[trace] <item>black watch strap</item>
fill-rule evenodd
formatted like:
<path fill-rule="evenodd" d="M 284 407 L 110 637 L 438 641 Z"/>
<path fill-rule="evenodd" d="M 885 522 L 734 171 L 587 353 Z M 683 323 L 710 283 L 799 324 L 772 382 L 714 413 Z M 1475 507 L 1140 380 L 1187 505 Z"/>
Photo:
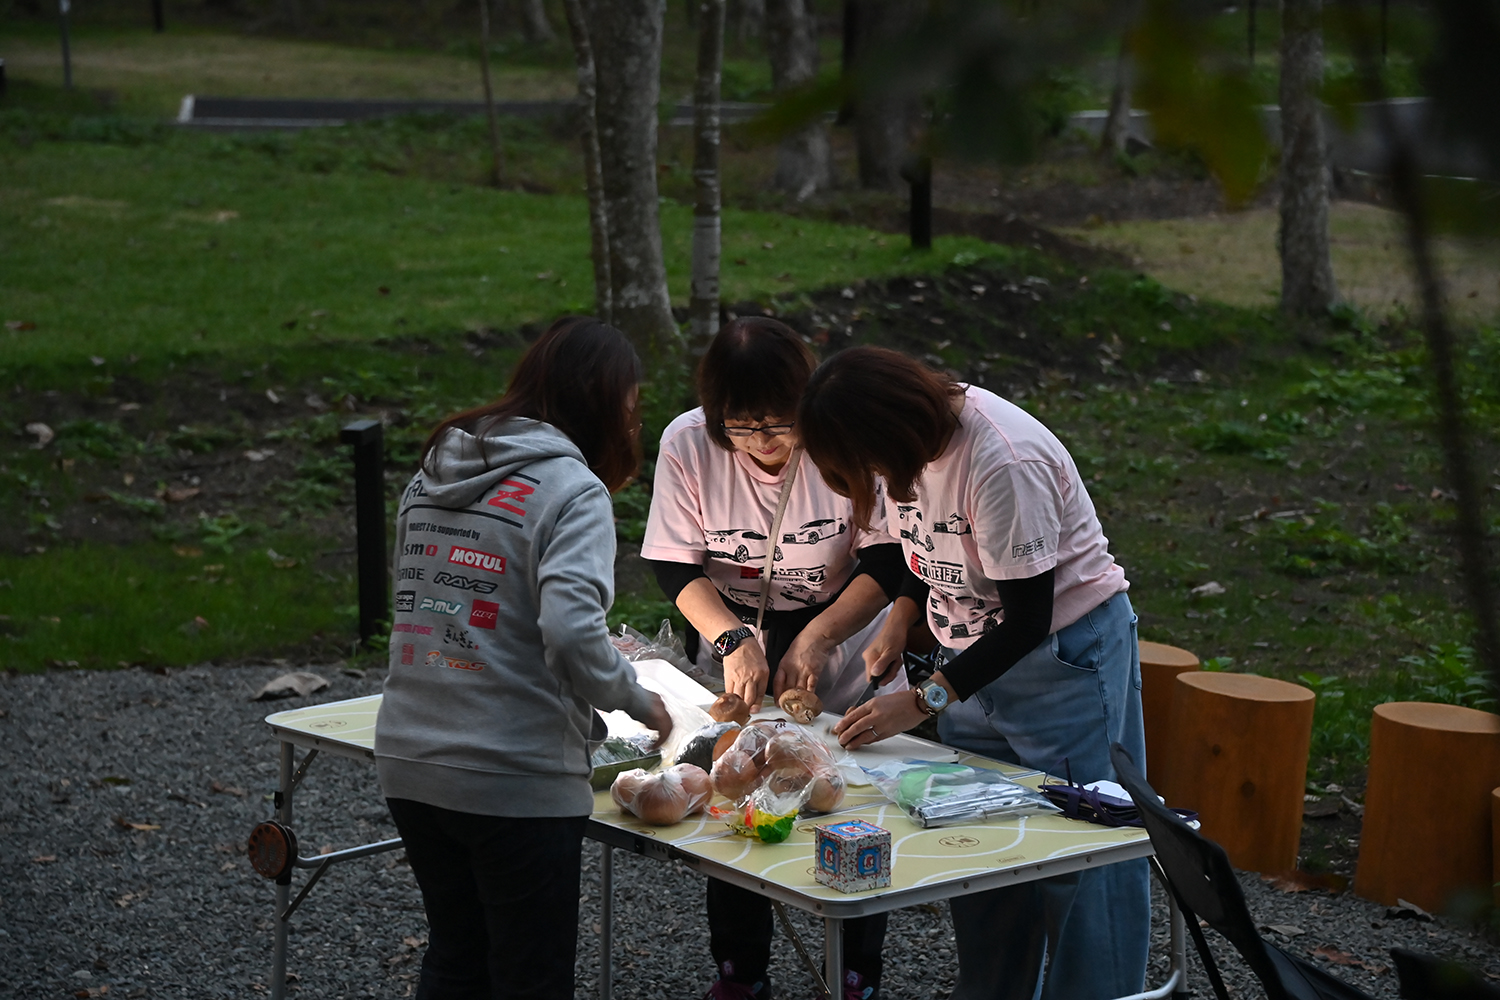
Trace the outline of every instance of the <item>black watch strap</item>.
<path fill-rule="evenodd" d="M 746 625 L 724 631 L 712 644 L 713 658 L 716 662 L 721 662 L 727 656 L 736 650 L 744 640 L 754 635 L 754 630 Z"/>

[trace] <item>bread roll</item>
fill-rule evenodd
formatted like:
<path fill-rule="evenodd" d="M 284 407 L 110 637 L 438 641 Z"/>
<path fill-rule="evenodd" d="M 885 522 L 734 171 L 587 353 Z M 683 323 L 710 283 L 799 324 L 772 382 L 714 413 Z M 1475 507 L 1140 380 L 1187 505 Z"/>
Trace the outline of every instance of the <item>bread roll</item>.
<path fill-rule="evenodd" d="M 752 790 L 759 778 L 759 769 L 751 756 L 738 748 L 732 748 L 727 751 L 714 763 L 711 775 L 712 786 L 715 791 L 732 800 L 740 800 Z"/>
<path fill-rule="evenodd" d="M 772 795 L 781 796 L 801 791 L 813 780 L 811 771 L 795 764 L 767 770 L 764 776 L 764 786 Z"/>
<path fill-rule="evenodd" d="M 651 777 L 644 769 L 636 768 L 621 773 L 617 775 L 611 787 L 611 796 L 614 802 L 624 811 L 631 811 L 631 805 L 634 801 L 642 785 Z"/>
<path fill-rule="evenodd" d="M 701 768 L 690 764 L 679 764 L 670 769 L 669 773 L 677 775 L 690 800 L 689 813 L 698 812 L 712 796 L 711 776 Z"/>
<path fill-rule="evenodd" d="M 640 787 L 631 806 L 631 811 L 646 823 L 663 826 L 674 824 L 682 820 L 689 810 L 690 797 L 680 780 L 670 780 L 667 774 L 653 776 Z"/>
<path fill-rule="evenodd" d="M 727 692 L 717 698 L 709 710 L 709 714 L 716 722 L 735 722 L 742 726 L 748 722 L 751 714 L 750 706 L 737 693 Z"/>
<path fill-rule="evenodd" d="M 807 805 L 809 809 L 819 812 L 827 813 L 838 807 L 844 798 L 846 785 L 844 778 L 837 769 L 831 770 L 820 770 L 813 775 Z"/>

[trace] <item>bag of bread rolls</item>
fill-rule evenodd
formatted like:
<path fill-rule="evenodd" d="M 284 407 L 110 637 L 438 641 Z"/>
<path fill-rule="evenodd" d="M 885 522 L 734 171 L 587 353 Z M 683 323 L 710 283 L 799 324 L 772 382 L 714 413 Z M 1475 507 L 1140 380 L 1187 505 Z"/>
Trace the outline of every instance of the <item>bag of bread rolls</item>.
<path fill-rule="evenodd" d="M 611 788 L 611 797 L 621 809 L 652 825 L 667 826 L 680 822 L 687 816 L 702 810 L 713 794 L 708 773 L 692 764 L 679 764 L 656 773 L 636 769 L 624 772 L 617 777 Z"/>

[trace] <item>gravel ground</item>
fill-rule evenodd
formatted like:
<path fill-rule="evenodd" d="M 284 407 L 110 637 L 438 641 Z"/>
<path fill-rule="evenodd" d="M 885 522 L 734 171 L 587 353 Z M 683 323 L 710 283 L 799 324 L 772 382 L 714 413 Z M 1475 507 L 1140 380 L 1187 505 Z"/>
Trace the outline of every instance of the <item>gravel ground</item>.
<path fill-rule="evenodd" d="M 0 801 L 0 995 L 21 999 L 109 994 L 110 998 L 237 997 L 268 992 L 272 888 L 249 871 L 241 846 L 254 823 L 270 816 L 277 748 L 260 720 L 271 711 L 378 691 L 380 676 L 349 676 L 335 667 L 317 668 L 334 686 L 313 698 L 266 704 L 247 701 L 251 693 L 285 666 L 199 667 L 171 671 L 65 672 L 0 677 L 0 762 L 8 792 Z M 410 871 L 395 853 L 332 867 L 293 919 L 290 966 L 294 997 L 406 997 L 413 989 L 426 926 Z M 1460 959 L 1500 979 L 1500 949 L 1491 937 L 1447 923 L 1388 919 L 1386 909 L 1348 894 L 1279 892 L 1248 873 L 1242 878 L 1252 910 L 1277 941 L 1294 952 L 1333 954 L 1331 970 L 1378 997 L 1398 996 L 1388 949 L 1399 944 Z M 686 868 L 616 853 L 616 995 L 622 999 L 699 996 L 711 976 L 700 877 Z M 321 757 L 296 796 L 303 850 L 348 846 L 395 835 L 367 763 Z M 887 945 L 886 997 L 942 997 L 952 988 L 953 938 L 945 907 L 917 907 L 893 913 Z M 578 968 L 579 996 L 597 996 L 598 847 L 586 846 Z M 811 982 L 792 950 L 779 938 L 772 974 L 785 996 L 812 996 Z M 1226 975 L 1238 996 L 1260 995 L 1219 940 Z M 1158 901 L 1152 981 L 1165 976 L 1165 926 Z M 800 914 L 793 917 L 814 955 L 820 948 L 820 930 Z M 1211 996 L 1192 958 L 1195 992 Z"/>

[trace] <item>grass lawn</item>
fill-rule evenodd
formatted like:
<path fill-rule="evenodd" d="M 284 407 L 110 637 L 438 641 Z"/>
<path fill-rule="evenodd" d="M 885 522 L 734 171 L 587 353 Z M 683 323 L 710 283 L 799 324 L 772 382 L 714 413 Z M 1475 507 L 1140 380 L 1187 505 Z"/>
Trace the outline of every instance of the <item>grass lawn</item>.
<path fill-rule="evenodd" d="M 1275 304 L 1280 296 L 1280 261 L 1276 250 L 1277 212 L 1272 208 L 1192 218 L 1126 222 L 1070 231 L 1076 239 L 1129 254 L 1142 270 L 1174 289 L 1253 309 Z M 1392 211 L 1364 203 L 1333 202 L 1330 212 L 1331 257 L 1340 293 L 1349 303 L 1373 315 L 1417 311 L 1418 297 L 1405 260 L 1402 218 Z M 1438 261 L 1446 281 L 1452 314 L 1462 320 L 1491 322 L 1500 312 L 1500 239 L 1481 240 L 1442 236 L 1434 241 Z"/>

